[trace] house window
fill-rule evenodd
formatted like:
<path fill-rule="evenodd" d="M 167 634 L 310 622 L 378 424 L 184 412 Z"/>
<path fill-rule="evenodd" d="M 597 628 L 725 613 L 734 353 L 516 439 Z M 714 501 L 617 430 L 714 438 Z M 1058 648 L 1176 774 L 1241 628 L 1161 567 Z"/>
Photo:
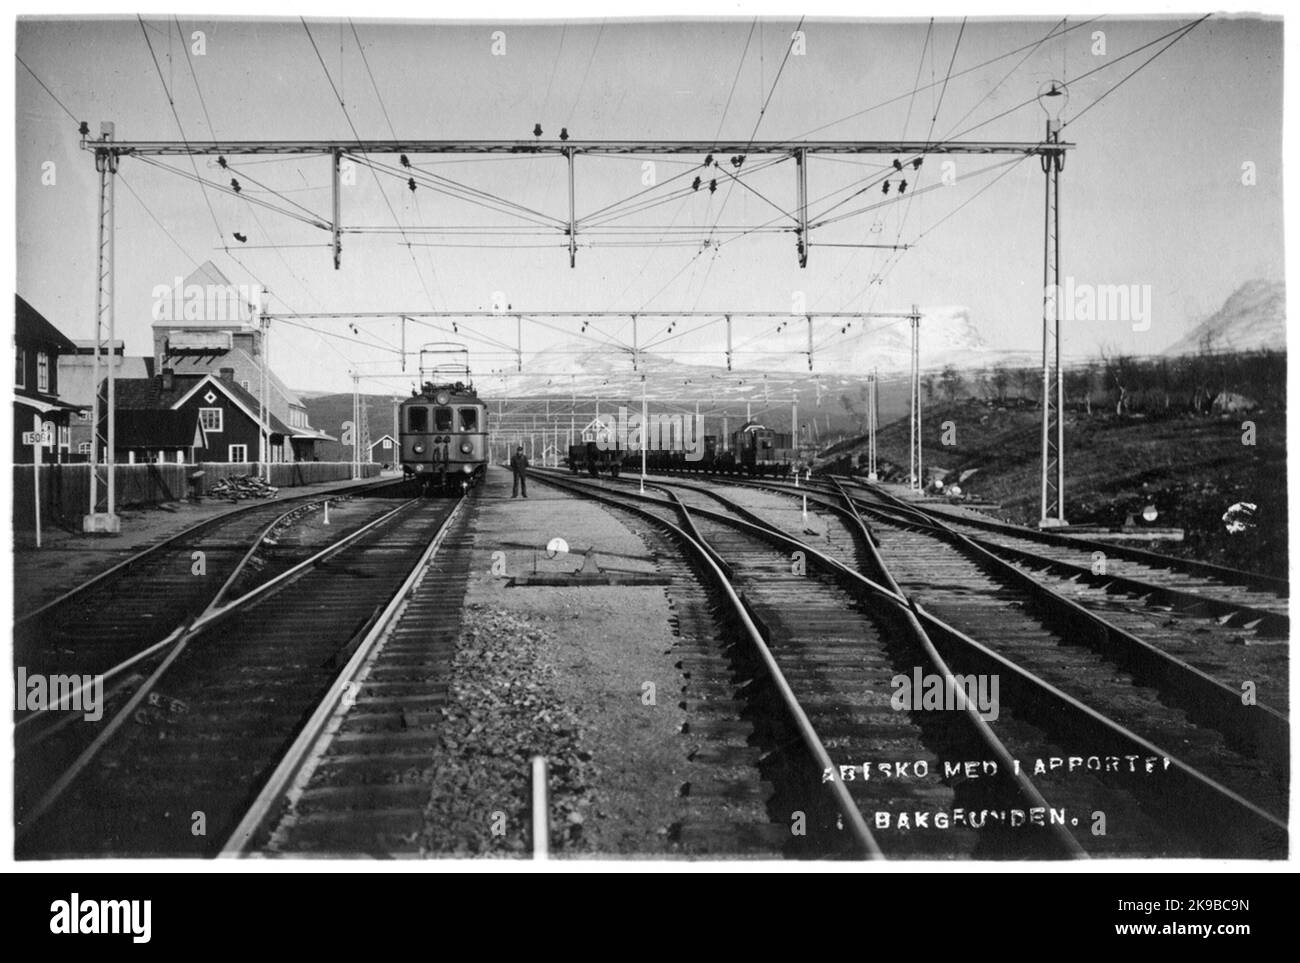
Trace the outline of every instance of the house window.
<path fill-rule="evenodd" d="M 223 431 L 223 409 L 219 408 L 199 408 L 199 420 L 201 428 L 206 432 L 218 433 Z"/>
<path fill-rule="evenodd" d="M 22 348 L 17 348 L 16 354 L 15 388 L 26 388 L 26 350 Z"/>
<path fill-rule="evenodd" d="M 89 455 L 91 451 L 91 443 L 87 441 L 79 442 L 78 449 L 78 453 L 82 455 Z"/>
<path fill-rule="evenodd" d="M 37 390 L 41 392 L 48 392 L 50 387 L 49 382 L 50 369 L 48 353 L 42 351 L 37 353 Z"/>
<path fill-rule="evenodd" d="M 245 391 L 250 391 L 250 382 L 247 380 L 244 380 L 240 382 L 242 387 Z"/>
<path fill-rule="evenodd" d="M 241 445 L 232 445 L 228 446 L 228 461 L 238 463 L 242 463 L 247 461 L 247 445 L 239 444 Z"/>
<path fill-rule="evenodd" d="M 60 426 L 58 429 L 58 434 L 59 448 L 67 450 L 70 446 L 70 426 Z"/>

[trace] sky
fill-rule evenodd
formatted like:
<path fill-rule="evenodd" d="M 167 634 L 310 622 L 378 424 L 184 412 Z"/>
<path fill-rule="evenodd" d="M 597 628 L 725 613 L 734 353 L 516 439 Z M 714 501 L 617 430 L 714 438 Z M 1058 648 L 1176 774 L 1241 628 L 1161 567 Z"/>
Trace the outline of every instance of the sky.
<path fill-rule="evenodd" d="M 115 122 L 117 140 L 530 139 L 541 123 L 544 141 L 565 126 L 576 140 L 1039 140 L 1047 117 L 1034 99 L 1043 83 L 1065 80 L 1069 96 L 1063 138 L 1075 144 L 1061 177 L 1061 272 L 1079 285 L 1136 285 L 1150 291 L 1151 327 L 1135 332 L 1128 320 L 1078 321 L 1064 327 L 1065 353 L 1156 352 L 1215 310 L 1242 282 L 1285 276 L 1281 182 L 1282 24 L 1246 17 L 1211 17 L 1146 65 L 1163 43 L 1124 56 L 1195 18 L 1105 18 L 876 21 L 782 18 L 658 21 L 479 22 L 280 21 L 148 16 L 138 19 L 20 21 L 17 28 L 17 291 L 73 338 L 90 338 L 94 308 L 97 176 L 71 119 Z M 741 184 L 700 166 L 703 157 L 579 158 L 575 186 L 579 217 L 647 190 L 645 162 L 654 162 L 655 186 L 639 199 L 671 198 L 621 221 L 624 234 L 580 234 L 576 268 L 569 268 L 566 238 L 440 193 L 424 178 L 413 194 L 398 171 L 374 173 L 363 166 L 343 191 L 343 269 L 335 272 L 327 246 L 329 234 L 250 199 L 327 220 L 331 209 L 327 159 L 230 157 L 240 196 L 202 190 L 188 158 L 164 158 L 165 170 L 134 157 L 122 160 L 117 192 L 117 332 L 133 355 L 149 353 L 152 292 L 209 259 L 234 282 L 270 289 L 270 311 L 291 312 L 489 309 L 500 294 L 516 310 L 905 311 L 911 305 L 968 319 L 985 343 L 996 349 L 1033 349 L 1041 332 L 1043 176 L 1036 159 L 955 156 L 955 184 L 941 183 L 943 159 L 896 177 L 890 196 L 875 187 L 891 157 L 813 158 L 807 186 L 815 214 L 870 185 L 831 214 L 853 215 L 813 231 L 808 267 L 798 268 L 793 233 L 736 235 L 776 219 L 783 227 L 796 191 L 791 160 L 748 174 L 768 159 L 746 157 Z M 396 323 L 276 322 L 272 335 L 272 365 L 290 385 L 347 391 L 349 368 L 367 372 L 374 380 L 395 372 Z M 567 219 L 567 179 L 562 160 L 550 158 L 421 156 L 410 159 L 422 171 Z M 524 354 L 584 341 L 625 345 L 631 336 L 628 319 L 524 328 Z M 476 322 L 456 334 L 470 345 L 476 372 L 513 365 L 513 321 Z M 869 354 L 871 321 L 841 333 L 836 322 L 817 327 L 818 366 Z M 757 351 L 804 348 L 797 326 L 745 321 L 735 340 Z M 683 360 L 720 362 L 721 328 L 717 323 L 664 344 Z M 683 332 L 667 319 L 641 319 L 642 342 Z M 689 185 L 693 170 L 720 177 L 718 192 L 673 190 Z M 202 178 L 227 185 L 232 171 L 197 157 Z M 849 246 L 867 242 L 910 245 L 905 252 Z M 911 200 L 898 199 L 896 180 L 909 175 Z M 193 53 L 195 31 L 203 32 L 204 52 Z M 452 225 L 475 233 L 426 233 Z"/>

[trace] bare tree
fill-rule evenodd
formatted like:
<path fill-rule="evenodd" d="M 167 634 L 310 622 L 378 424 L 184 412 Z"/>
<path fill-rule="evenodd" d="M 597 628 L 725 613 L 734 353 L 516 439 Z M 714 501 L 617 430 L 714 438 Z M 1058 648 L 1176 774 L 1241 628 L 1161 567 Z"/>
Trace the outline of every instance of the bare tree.
<path fill-rule="evenodd" d="M 852 397 L 847 392 L 840 395 L 840 402 L 845 411 L 858 423 L 860 433 L 866 433 L 865 414 L 858 410 Z"/>
<path fill-rule="evenodd" d="M 1015 370 L 1014 377 L 1017 388 L 1018 398 L 1032 401 L 1036 400 L 1037 394 L 1036 389 L 1040 383 L 1040 372 L 1033 368 L 1022 367 Z"/>
<path fill-rule="evenodd" d="M 1082 402 L 1087 413 L 1091 416 L 1091 396 L 1093 377 L 1093 367 L 1088 366 L 1066 369 L 1064 373 L 1065 382 L 1064 384 L 1067 401 L 1072 398 Z"/>
<path fill-rule="evenodd" d="M 954 365 L 949 364 L 944 367 L 940 376 L 940 383 L 946 400 L 950 403 L 955 403 L 964 385 L 964 378 Z"/>
<path fill-rule="evenodd" d="M 1099 350 L 1100 361 L 1107 380 L 1115 385 L 1117 390 L 1116 415 L 1122 415 L 1130 408 L 1133 367 L 1133 360 L 1116 351 L 1114 347 L 1102 346 Z"/>
<path fill-rule="evenodd" d="M 998 365 L 993 370 L 991 378 L 991 383 L 996 393 L 997 400 L 1001 403 L 1005 403 L 1007 391 L 1011 381 L 1011 377 L 1010 373 L 1006 367 L 1002 365 Z"/>

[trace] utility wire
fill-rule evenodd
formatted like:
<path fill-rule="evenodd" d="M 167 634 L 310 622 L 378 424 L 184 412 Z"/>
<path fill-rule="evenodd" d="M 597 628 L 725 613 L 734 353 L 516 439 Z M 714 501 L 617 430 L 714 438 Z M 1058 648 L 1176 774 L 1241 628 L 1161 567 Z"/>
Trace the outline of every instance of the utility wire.
<path fill-rule="evenodd" d="M 40 86 L 70 118 L 76 124 L 80 125 L 81 122 L 52 90 L 16 52 L 15 57 L 18 61 L 36 81 Z"/>
<path fill-rule="evenodd" d="M 1175 44 L 1186 37 L 1193 30 L 1213 14 L 1207 14 L 1188 25 L 1182 32 L 1118 82 L 1108 89 L 1097 98 L 1068 120 L 1062 123 L 1062 129 L 1077 120 L 1115 91 L 1121 87 L 1130 79 Z"/>
<path fill-rule="evenodd" d="M 805 18 L 801 16 L 786 48 L 785 54 L 766 97 L 761 107 L 753 129 L 748 140 L 748 146 L 752 146 L 793 49 L 796 35 L 801 31 Z M 693 303 L 693 309 L 697 307 L 706 287 L 713 267 L 717 260 L 718 250 L 714 246 L 714 256 L 710 260 L 700 287 L 700 291 Z M 728 203 L 736 182 L 734 180 L 729 183 L 727 192 L 719 209 L 715 224 L 720 221 Z M 706 241 L 706 245 L 701 247 L 701 253 L 709 246 Z M 714 237 L 711 232 L 710 240 Z"/>
<path fill-rule="evenodd" d="M 795 135 L 795 139 L 803 139 L 809 135 L 877 110 L 913 96 L 913 91 L 897 95 L 829 122 Z M 984 68 L 1042 43 L 1042 40 L 1034 43 L 1026 44 L 972 66 L 952 75 L 953 80 Z M 1067 27 L 1055 36 L 1062 36 L 1092 23 L 1102 18 L 1098 16 Z M 927 90 L 939 85 L 938 81 L 919 89 Z"/>
<path fill-rule="evenodd" d="M 189 152 L 189 142 L 170 90 L 163 75 L 143 18 L 137 14 L 138 20 L 152 60 L 183 142 Z M 194 172 L 195 179 L 200 181 L 202 195 L 223 247 L 227 244 L 224 231 L 221 227 L 202 179 L 199 174 L 196 157 L 193 153 L 188 153 Z"/>
<path fill-rule="evenodd" d="M 362 141 L 348 111 L 345 103 L 334 81 L 305 19 L 300 17 L 300 21 L 319 62 L 331 90 L 334 94 L 357 143 L 360 149 Z M 436 306 L 433 298 L 426 284 L 413 251 L 409 245 L 409 240 L 402 229 L 403 240 L 407 246 L 408 253 L 416 270 L 418 280 L 431 306 Z M 385 204 L 396 225 L 402 230 L 401 222 L 386 193 L 376 171 L 372 167 L 371 172 Z M 364 155 L 365 151 L 358 151 Z"/>

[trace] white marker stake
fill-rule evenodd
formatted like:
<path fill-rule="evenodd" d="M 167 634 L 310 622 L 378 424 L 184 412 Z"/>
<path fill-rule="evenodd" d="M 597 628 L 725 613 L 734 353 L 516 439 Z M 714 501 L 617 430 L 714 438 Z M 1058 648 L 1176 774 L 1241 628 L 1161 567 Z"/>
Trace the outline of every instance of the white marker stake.
<path fill-rule="evenodd" d="M 329 516 L 329 501 L 328 499 L 324 501 L 324 515 L 323 524 L 327 526 L 330 525 Z"/>
<path fill-rule="evenodd" d="M 549 822 L 547 796 L 547 762 L 544 756 L 534 756 L 532 760 L 532 783 L 534 860 L 548 860 L 549 838 Z"/>
<path fill-rule="evenodd" d="M 806 494 L 802 496 L 802 517 L 805 524 L 807 523 L 807 498 Z"/>

